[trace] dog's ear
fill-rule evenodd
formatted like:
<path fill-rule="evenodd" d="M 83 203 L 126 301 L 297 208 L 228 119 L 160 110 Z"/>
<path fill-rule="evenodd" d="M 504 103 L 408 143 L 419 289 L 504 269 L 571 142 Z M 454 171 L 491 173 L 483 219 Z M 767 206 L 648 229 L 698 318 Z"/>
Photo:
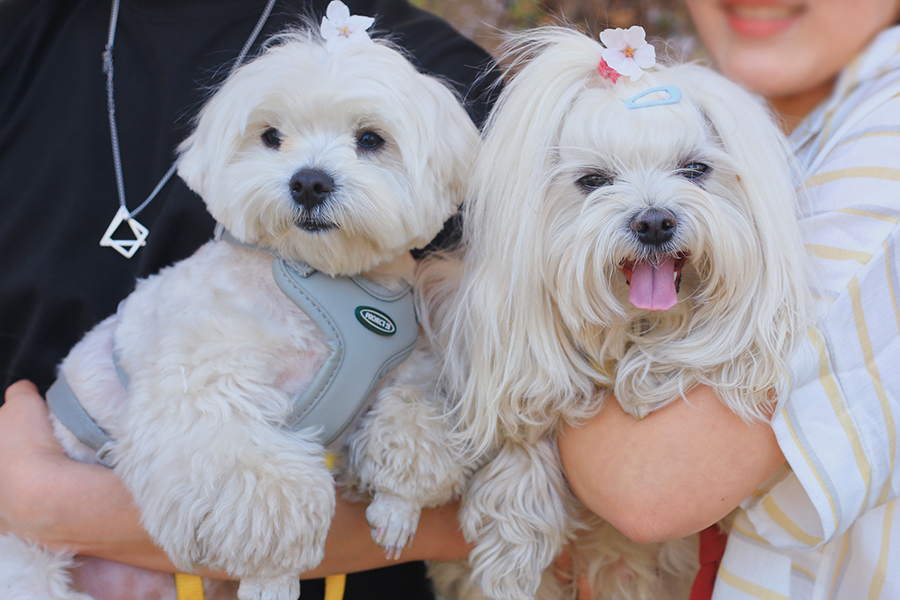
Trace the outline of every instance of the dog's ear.
<path fill-rule="evenodd" d="M 427 166 L 440 187 L 451 193 L 454 208 L 461 204 L 465 196 L 471 173 L 474 159 L 480 146 L 480 136 L 477 128 L 455 94 L 441 82 L 429 77 L 422 88 L 427 90 L 439 112 L 434 121 L 434 136 L 443 142 L 429 145 L 434 149 Z"/>
<path fill-rule="evenodd" d="M 567 29 L 544 28 L 514 41 L 526 63 L 508 83 L 488 121 L 482 150 L 477 160 L 464 220 L 469 276 L 463 281 L 462 298 L 452 319 L 454 345 L 470 372 L 459 402 L 461 422 L 475 438 L 488 443 L 502 430 L 508 435 L 518 435 L 519 424 L 529 422 L 538 426 L 586 414 L 593 397 L 589 365 L 564 330 L 552 298 L 553 274 L 541 272 L 544 226 L 549 217 L 545 200 L 550 183 L 547 176 L 555 163 L 560 128 L 574 99 L 587 87 L 600 85 L 597 69 L 603 47 L 586 36 Z"/>
<path fill-rule="evenodd" d="M 414 153 L 418 159 L 405 161 L 412 169 L 412 175 L 418 182 L 418 189 L 431 189 L 444 200 L 449 211 L 445 218 L 454 212 L 464 199 L 470 177 L 473 161 L 480 144 L 480 138 L 478 130 L 454 92 L 441 81 L 431 76 L 416 75 L 416 93 L 409 97 L 405 109 L 408 113 L 423 115 L 414 122 L 418 130 L 408 136 L 402 151 Z M 414 123 L 406 123 L 406 127 L 412 127 Z"/>
<path fill-rule="evenodd" d="M 195 120 L 195 130 L 178 146 L 178 173 L 190 189 L 205 199 L 210 192 L 210 183 L 229 161 L 244 134 L 253 110 L 258 103 L 258 95 L 262 87 L 261 82 L 254 81 L 259 75 L 258 60 L 242 66 L 220 86 L 201 109 Z"/>
<path fill-rule="evenodd" d="M 719 142 L 731 159 L 734 181 L 731 185 L 739 194 L 733 199 L 748 216 L 747 222 L 754 228 L 753 235 L 757 241 L 759 254 L 753 261 L 757 272 L 747 272 L 741 281 L 728 283 L 735 288 L 732 314 L 743 322 L 732 324 L 754 334 L 753 348 L 724 368 L 721 379 L 731 382 L 744 382 L 743 390 L 721 388 L 720 396 L 733 408 L 747 405 L 746 399 L 741 403 L 738 397 L 751 389 L 763 403 L 773 383 L 786 381 L 787 368 L 786 363 L 799 336 L 804 334 L 811 312 L 810 274 L 799 228 L 796 194 L 792 180 L 793 156 L 775 119 L 761 100 L 715 72 L 695 65 L 677 66 L 679 80 L 687 82 L 686 86 L 710 123 Z"/>

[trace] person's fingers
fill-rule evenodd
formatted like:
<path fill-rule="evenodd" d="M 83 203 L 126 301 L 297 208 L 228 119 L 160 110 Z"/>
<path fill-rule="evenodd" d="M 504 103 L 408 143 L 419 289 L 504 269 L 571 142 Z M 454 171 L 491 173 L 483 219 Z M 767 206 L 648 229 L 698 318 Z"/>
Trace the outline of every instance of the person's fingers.
<path fill-rule="evenodd" d="M 54 480 L 54 467 L 62 460 L 68 460 L 55 436 L 46 405 L 34 384 L 28 381 L 20 381 L 11 385 L 5 392 L 5 402 L 0 408 L 0 532 L 13 532 L 30 539 L 35 537 L 36 528 L 45 524 L 48 520 L 41 509 L 46 499 L 46 489 Z"/>
<path fill-rule="evenodd" d="M 16 402 L 22 400 L 26 401 L 35 397 L 40 398 L 37 388 L 33 383 L 27 380 L 21 380 L 14 383 L 7 388 L 5 395 L 5 402 Z"/>
<path fill-rule="evenodd" d="M 0 463 L 16 457 L 21 457 L 28 452 L 60 454 L 64 451 L 55 436 L 46 404 L 34 384 L 23 379 L 11 385 L 6 391 L 4 404 L 0 409 Z"/>

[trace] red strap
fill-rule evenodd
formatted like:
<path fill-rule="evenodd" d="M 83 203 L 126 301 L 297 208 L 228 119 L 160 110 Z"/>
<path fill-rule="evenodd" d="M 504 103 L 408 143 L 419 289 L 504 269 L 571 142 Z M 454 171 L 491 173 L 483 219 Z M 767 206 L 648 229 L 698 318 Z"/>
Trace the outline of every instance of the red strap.
<path fill-rule="evenodd" d="M 716 525 L 712 525 L 699 533 L 699 555 L 700 569 L 693 583 L 689 600 L 711 600 L 713 588 L 721 560 L 724 553 L 727 540 L 727 535 Z"/>

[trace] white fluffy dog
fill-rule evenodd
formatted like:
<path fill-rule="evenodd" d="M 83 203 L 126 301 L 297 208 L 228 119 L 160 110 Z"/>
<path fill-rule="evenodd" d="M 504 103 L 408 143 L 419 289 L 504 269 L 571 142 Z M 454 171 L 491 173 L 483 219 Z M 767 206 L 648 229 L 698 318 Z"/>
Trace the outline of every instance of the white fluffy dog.
<path fill-rule="evenodd" d="M 715 73 L 697 65 L 660 66 L 633 82 L 625 76 L 615 83 L 597 72 L 604 46 L 584 35 L 561 27 L 526 32 L 513 41 L 513 75 L 490 118 L 466 206 L 463 262 L 436 260 L 421 272 L 436 339 L 448 352 L 444 375 L 456 398 L 460 432 L 475 452 L 493 459 L 476 473 L 466 493 L 461 518 L 465 535 L 477 544 L 468 561 L 475 580 L 488 599 L 525 600 L 536 596 L 544 570 L 565 545 L 579 513 L 562 474 L 554 437 L 559 425 L 589 418 L 610 391 L 630 414 L 640 417 L 680 397 L 698 383 L 713 386 L 724 403 L 746 420 L 760 417 L 760 407 L 787 389 L 787 361 L 810 308 L 805 256 L 797 226 L 788 155 L 780 131 L 760 101 Z M 697 559 L 692 541 L 637 546 L 607 525 L 595 524 L 579 537 L 575 566 L 590 579 L 596 598 L 661 599 L 685 594 Z M 441 589 L 465 596 L 458 578 L 458 567 L 436 568 Z M 562 594 L 545 575 L 541 597 Z"/>
<path fill-rule="evenodd" d="M 391 293 L 405 289 L 414 265 L 408 250 L 428 244 L 461 201 L 471 159 L 477 150 L 478 132 L 455 95 L 441 81 L 420 73 L 388 42 L 348 45 L 332 53 L 311 27 L 280 36 L 256 59 L 239 68 L 203 106 L 194 132 L 181 146 L 179 174 L 204 200 L 211 214 L 237 241 L 210 241 L 194 255 L 141 282 L 116 313 L 93 329 L 62 362 L 61 371 L 84 407 L 116 441 L 112 453 L 115 469 L 135 498 L 147 530 L 181 570 L 201 566 L 229 572 L 242 580 L 238 596 L 243 600 L 297 600 L 300 573 L 319 564 L 335 505 L 335 478 L 325 464 L 318 427 L 287 428 L 296 397 L 311 383 L 331 352 L 322 330 L 275 285 L 273 255 L 335 277 L 357 275 Z M 83 599 L 67 588 L 68 555 L 52 556 L 11 536 L 0 537 L 0 586 L 4 600 Z M 354 477 L 362 490 L 414 497 L 401 486 L 409 479 L 409 457 L 391 462 L 392 430 L 372 432 L 371 424 L 356 445 L 356 465 L 362 469 L 370 459 L 380 461 Z M 380 401 L 394 400 L 404 419 L 414 419 L 403 407 L 429 393 L 430 358 L 415 353 L 383 382 Z M 390 520 L 397 503 L 387 496 L 388 508 L 370 515 L 380 542 L 395 554 L 412 533 L 419 513 L 408 510 L 399 526 Z M 56 422 L 56 431 L 69 454 L 83 461 L 96 461 L 96 455 Z M 432 485 L 433 504 L 446 501 L 462 484 L 463 476 Z M 129 381 L 126 392 L 113 365 L 114 352 Z M 413 448 L 425 461 L 428 449 Z"/>

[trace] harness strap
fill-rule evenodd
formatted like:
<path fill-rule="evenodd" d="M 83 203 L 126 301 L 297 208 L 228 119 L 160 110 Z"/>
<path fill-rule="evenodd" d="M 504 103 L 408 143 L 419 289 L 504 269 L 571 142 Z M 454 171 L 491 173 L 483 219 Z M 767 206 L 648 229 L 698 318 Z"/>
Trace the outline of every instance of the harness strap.
<path fill-rule="evenodd" d="M 330 353 L 312 382 L 302 394 L 294 399 L 294 407 L 287 424 L 294 430 L 311 426 L 322 426 L 322 440 L 326 447 L 339 448 L 351 424 L 370 403 L 370 395 L 381 378 L 412 354 L 418 335 L 418 324 L 412 291 L 406 284 L 396 290 L 390 290 L 362 276 L 331 276 L 318 271 L 306 264 L 283 259 L 269 249 L 245 242 L 235 237 L 220 224 L 216 224 L 215 239 L 245 249 L 267 253 L 274 257 L 272 268 L 275 281 L 281 291 L 313 321 L 325 337 Z"/>
<path fill-rule="evenodd" d="M 347 574 L 344 574 L 328 576 L 325 579 L 325 586 L 323 600 L 342 600 L 345 591 Z"/>
<path fill-rule="evenodd" d="M 46 400 L 49 408 L 57 417 L 63 425 L 67 428 L 84 444 L 96 452 L 97 460 L 106 467 L 112 467 L 112 457 L 110 453 L 114 445 L 114 440 L 87 412 L 74 394 L 61 372 L 58 378 L 47 391 Z"/>
<path fill-rule="evenodd" d="M 203 582 L 202 578 L 196 575 L 180 573 L 174 573 L 176 592 L 176 596 L 177 600 L 205 600 L 203 586 Z"/>
<path fill-rule="evenodd" d="M 293 412 L 288 420 L 288 426 L 295 429 L 314 425 L 323 427 L 322 441 L 326 447 L 337 447 L 353 421 L 369 404 L 370 396 L 380 379 L 410 355 L 419 335 L 412 291 L 408 286 L 394 292 L 362 277 L 333 277 L 317 271 L 300 271 L 293 263 L 277 258 L 273 262 L 273 275 L 278 286 L 317 326 L 325 337 L 330 353 L 312 382 L 294 402 Z"/>
<path fill-rule="evenodd" d="M 727 541 L 727 534 L 720 529 L 717 523 L 699 532 L 699 557 L 700 568 L 692 585 L 689 600 L 711 600 L 721 560 L 724 554 Z"/>

